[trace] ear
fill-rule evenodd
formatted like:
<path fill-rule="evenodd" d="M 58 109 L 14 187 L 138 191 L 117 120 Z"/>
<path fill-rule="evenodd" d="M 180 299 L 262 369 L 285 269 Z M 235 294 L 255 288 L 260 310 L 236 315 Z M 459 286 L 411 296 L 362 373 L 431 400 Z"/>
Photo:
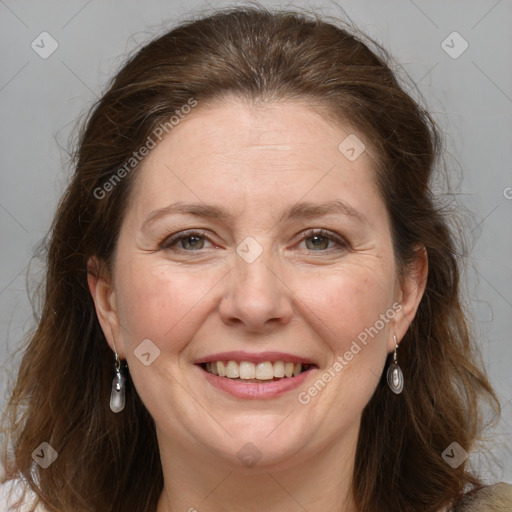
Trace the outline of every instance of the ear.
<path fill-rule="evenodd" d="M 402 278 L 397 290 L 397 301 L 401 306 L 401 310 L 396 314 L 394 322 L 394 334 L 396 335 L 398 343 L 404 336 L 415 316 L 420 302 L 423 296 L 427 282 L 428 272 L 428 257 L 426 249 L 423 244 L 417 244 L 414 250 L 415 254 L 414 259 L 405 270 L 405 274 Z M 393 338 L 389 342 L 388 351 L 393 351 L 395 347 Z"/>
<path fill-rule="evenodd" d="M 112 350 L 117 349 L 118 354 L 121 359 L 125 359 L 125 347 L 118 317 L 115 291 L 111 279 L 106 271 L 105 266 L 95 257 L 91 257 L 88 262 L 87 267 L 87 276 L 89 289 L 95 305 L 97 316 L 106 339 Z"/>

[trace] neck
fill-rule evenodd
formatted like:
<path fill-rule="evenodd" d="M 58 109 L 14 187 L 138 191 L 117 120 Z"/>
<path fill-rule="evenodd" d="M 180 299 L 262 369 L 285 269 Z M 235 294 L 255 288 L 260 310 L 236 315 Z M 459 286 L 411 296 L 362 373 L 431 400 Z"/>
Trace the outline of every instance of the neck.
<path fill-rule="evenodd" d="M 341 439 L 314 451 L 314 455 L 306 456 L 301 450 L 285 463 L 264 465 L 259 463 L 250 468 L 235 466 L 223 460 L 212 459 L 205 455 L 200 456 L 176 445 L 165 443 L 163 437 L 159 436 L 164 482 L 164 488 L 156 512 L 174 512 L 178 511 L 199 512 L 219 512 L 227 510 L 243 510 L 247 512 L 296 512 L 306 510 L 310 512 L 330 511 L 337 512 L 356 512 L 351 493 L 351 484 L 358 428 Z"/>

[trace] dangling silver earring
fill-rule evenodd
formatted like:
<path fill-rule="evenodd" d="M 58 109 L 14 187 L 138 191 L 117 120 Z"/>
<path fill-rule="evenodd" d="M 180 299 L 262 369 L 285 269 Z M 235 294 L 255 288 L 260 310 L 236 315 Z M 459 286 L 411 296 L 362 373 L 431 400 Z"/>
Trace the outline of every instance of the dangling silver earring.
<path fill-rule="evenodd" d="M 389 387 L 393 393 L 398 394 L 402 392 L 404 384 L 404 378 L 401 369 L 398 364 L 397 357 L 398 345 L 396 335 L 394 335 L 395 347 L 393 359 L 393 363 L 389 367 L 387 371 L 387 382 Z"/>
<path fill-rule="evenodd" d="M 125 378 L 122 373 L 121 368 L 121 362 L 116 349 L 114 345 L 115 357 L 115 374 L 112 382 L 112 386 L 110 400 L 110 406 L 111 410 L 115 413 L 119 413 L 124 409 L 125 405 Z"/>

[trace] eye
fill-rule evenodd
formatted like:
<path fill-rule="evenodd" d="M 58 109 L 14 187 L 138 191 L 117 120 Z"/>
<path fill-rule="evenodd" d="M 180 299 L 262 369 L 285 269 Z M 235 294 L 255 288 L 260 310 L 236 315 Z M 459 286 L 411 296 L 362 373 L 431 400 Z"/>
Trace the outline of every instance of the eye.
<path fill-rule="evenodd" d="M 160 249 L 170 249 L 174 246 L 178 245 L 177 250 L 183 250 L 188 252 L 200 250 L 204 248 L 205 242 L 209 241 L 204 232 L 191 230 L 186 232 L 178 233 L 167 238 L 160 244 Z"/>
<path fill-rule="evenodd" d="M 348 242 L 342 237 L 332 232 L 322 229 L 310 229 L 303 233 L 300 238 L 300 243 L 304 242 L 306 250 L 317 252 L 325 252 L 332 249 L 345 250 L 349 248 Z M 206 235 L 204 231 L 193 230 L 177 233 L 166 238 L 158 247 L 163 250 L 170 250 L 192 252 L 210 248 L 205 246 L 206 243 L 212 243 Z"/>
<path fill-rule="evenodd" d="M 347 242 L 342 237 L 324 229 L 310 229 L 302 234 L 301 239 L 301 243 L 304 242 L 307 249 L 312 251 L 321 252 L 338 247 L 342 249 L 346 249 L 349 247 Z"/>

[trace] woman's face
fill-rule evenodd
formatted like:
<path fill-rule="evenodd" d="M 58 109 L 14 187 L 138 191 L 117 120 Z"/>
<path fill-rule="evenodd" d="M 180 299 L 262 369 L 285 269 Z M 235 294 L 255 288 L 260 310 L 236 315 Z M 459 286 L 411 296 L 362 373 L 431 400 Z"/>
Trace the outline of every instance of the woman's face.
<path fill-rule="evenodd" d="M 159 440 L 170 452 L 232 465 L 287 466 L 312 457 L 328 448 L 355 445 L 362 410 L 370 400 L 384 368 L 386 355 L 394 348 L 394 333 L 400 341 L 414 313 L 421 292 L 413 281 L 398 282 L 387 211 L 375 183 L 371 157 L 349 130 L 331 125 L 306 103 L 291 102 L 254 106 L 233 98 L 205 109 L 199 106 L 176 126 L 146 158 L 138 172 L 119 238 L 113 280 L 101 279 L 90 286 L 107 340 L 127 362 L 134 385 L 156 424 Z M 285 372 L 305 370 L 298 363 L 310 364 L 308 371 L 288 378 Z"/>

